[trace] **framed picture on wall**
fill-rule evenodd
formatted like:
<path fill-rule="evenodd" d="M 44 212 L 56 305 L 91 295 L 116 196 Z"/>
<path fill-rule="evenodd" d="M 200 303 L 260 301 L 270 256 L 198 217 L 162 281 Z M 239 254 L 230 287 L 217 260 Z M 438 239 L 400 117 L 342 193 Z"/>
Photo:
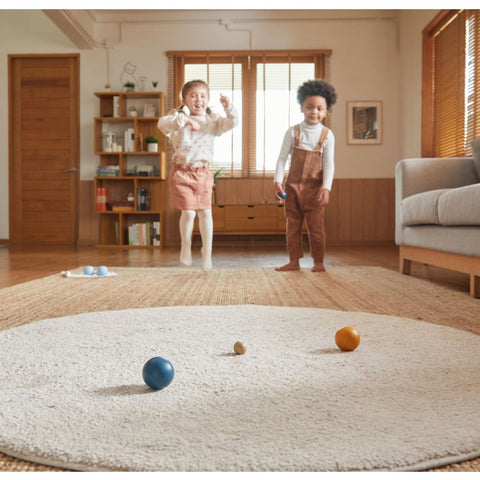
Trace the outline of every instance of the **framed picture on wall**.
<path fill-rule="evenodd" d="M 382 143 L 382 101 L 347 101 L 347 144 L 369 145 Z"/>
<path fill-rule="evenodd" d="M 144 109 L 143 116 L 146 117 L 154 117 L 156 114 L 156 105 L 152 103 L 147 103 L 144 105 Z"/>

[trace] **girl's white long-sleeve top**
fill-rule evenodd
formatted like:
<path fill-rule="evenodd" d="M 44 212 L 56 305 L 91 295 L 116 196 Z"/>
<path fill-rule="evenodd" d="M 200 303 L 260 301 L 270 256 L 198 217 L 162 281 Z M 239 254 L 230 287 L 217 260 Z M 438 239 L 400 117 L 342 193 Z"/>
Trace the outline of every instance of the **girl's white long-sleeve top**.
<path fill-rule="evenodd" d="M 334 174 L 334 154 L 335 140 L 334 135 L 330 129 L 323 145 L 323 188 L 331 190 Z M 274 182 L 282 183 L 284 178 L 285 168 L 288 159 L 291 155 L 293 151 L 295 134 L 294 132 L 295 126 L 291 126 L 285 134 L 281 149 L 277 161 Z M 314 125 L 309 125 L 304 121 L 300 123 L 299 148 L 313 151 L 317 145 L 321 132 L 324 127 L 321 123 Z"/>
<path fill-rule="evenodd" d="M 197 166 L 209 162 L 213 159 L 214 145 L 215 137 L 220 135 L 235 127 L 238 123 L 238 115 L 236 109 L 231 105 L 229 109 L 225 110 L 226 117 L 213 113 L 200 116 L 190 116 L 188 110 L 184 113 L 183 111 L 176 110 L 169 114 L 160 118 L 157 125 L 160 131 L 166 135 L 170 140 L 174 149 L 173 160 L 176 164 Z M 200 126 L 199 130 L 195 131 L 189 126 L 185 126 L 188 119 L 196 121 Z"/>

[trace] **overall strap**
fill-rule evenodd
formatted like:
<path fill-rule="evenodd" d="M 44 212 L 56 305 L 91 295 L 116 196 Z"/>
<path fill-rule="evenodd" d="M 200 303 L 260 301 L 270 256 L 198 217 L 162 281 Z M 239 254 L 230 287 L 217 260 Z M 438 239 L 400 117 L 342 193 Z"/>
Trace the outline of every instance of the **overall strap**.
<path fill-rule="evenodd" d="M 300 133 L 300 124 L 296 124 L 294 128 L 294 147 L 298 147 L 299 143 Z"/>
<path fill-rule="evenodd" d="M 323 145 L 324 142 L 329 132 L 329 129 L 325 126 L 323 126 L 321 134 L 319 140 L 315 149 L 316 151 L 320 151 L 322 149 Z"/>

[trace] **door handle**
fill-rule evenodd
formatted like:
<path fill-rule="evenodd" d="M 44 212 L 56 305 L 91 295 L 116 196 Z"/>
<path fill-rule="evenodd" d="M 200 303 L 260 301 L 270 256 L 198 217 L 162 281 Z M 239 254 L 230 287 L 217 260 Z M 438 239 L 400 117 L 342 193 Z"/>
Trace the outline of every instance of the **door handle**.
<path fill-rule="evenodd" d="M 75 167 L 70 167 L 72 168 L 65 169 L 64 168 L 63 173 L 75 173 L 77 172 L 77 168 Z"/>

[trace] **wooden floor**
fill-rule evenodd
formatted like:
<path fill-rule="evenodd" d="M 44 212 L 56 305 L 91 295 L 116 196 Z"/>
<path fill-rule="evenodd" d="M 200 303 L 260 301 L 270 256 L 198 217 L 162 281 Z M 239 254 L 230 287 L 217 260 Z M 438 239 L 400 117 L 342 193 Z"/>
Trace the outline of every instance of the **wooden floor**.
<path fill-rule="evenodd" d="M 54 247 L 43 246 L 27 247 L 0 245 L 0 289 L 46 276 L 88 265 L 96 266 L 105 265 L 109 268 L 118 267 L 172 267 L 180 265 L 178 261 L 179 248 L 169 248 L 152 250 L 107 248 L 58 246 Z M 281 242 L 263 242 L 254 238 L 234 242 L 222 241 L 214 242 L 213 255 L 213 267 L 263 267 L 272 268 L 285 264 L 288 260 L 285 247 Z M 326 268 L 337 266 L 359 265 L 370 266 L 379 266 L 398 271 L 398 250 L 395 245 L 387 246 L 355 247 L 328 247 L 325 262 Z M 461 291 L 469 291 L 469 276 L 420 264 L 413 264 L 411 273 L 415 276 L 429 279 L 437 283 Z M 194 243 L 192 251 L 194 266 L 200 266 L 200 246 Z M 308 254 L 301 261 L 302 268 L 309 268 L 314 264 Z"/>

